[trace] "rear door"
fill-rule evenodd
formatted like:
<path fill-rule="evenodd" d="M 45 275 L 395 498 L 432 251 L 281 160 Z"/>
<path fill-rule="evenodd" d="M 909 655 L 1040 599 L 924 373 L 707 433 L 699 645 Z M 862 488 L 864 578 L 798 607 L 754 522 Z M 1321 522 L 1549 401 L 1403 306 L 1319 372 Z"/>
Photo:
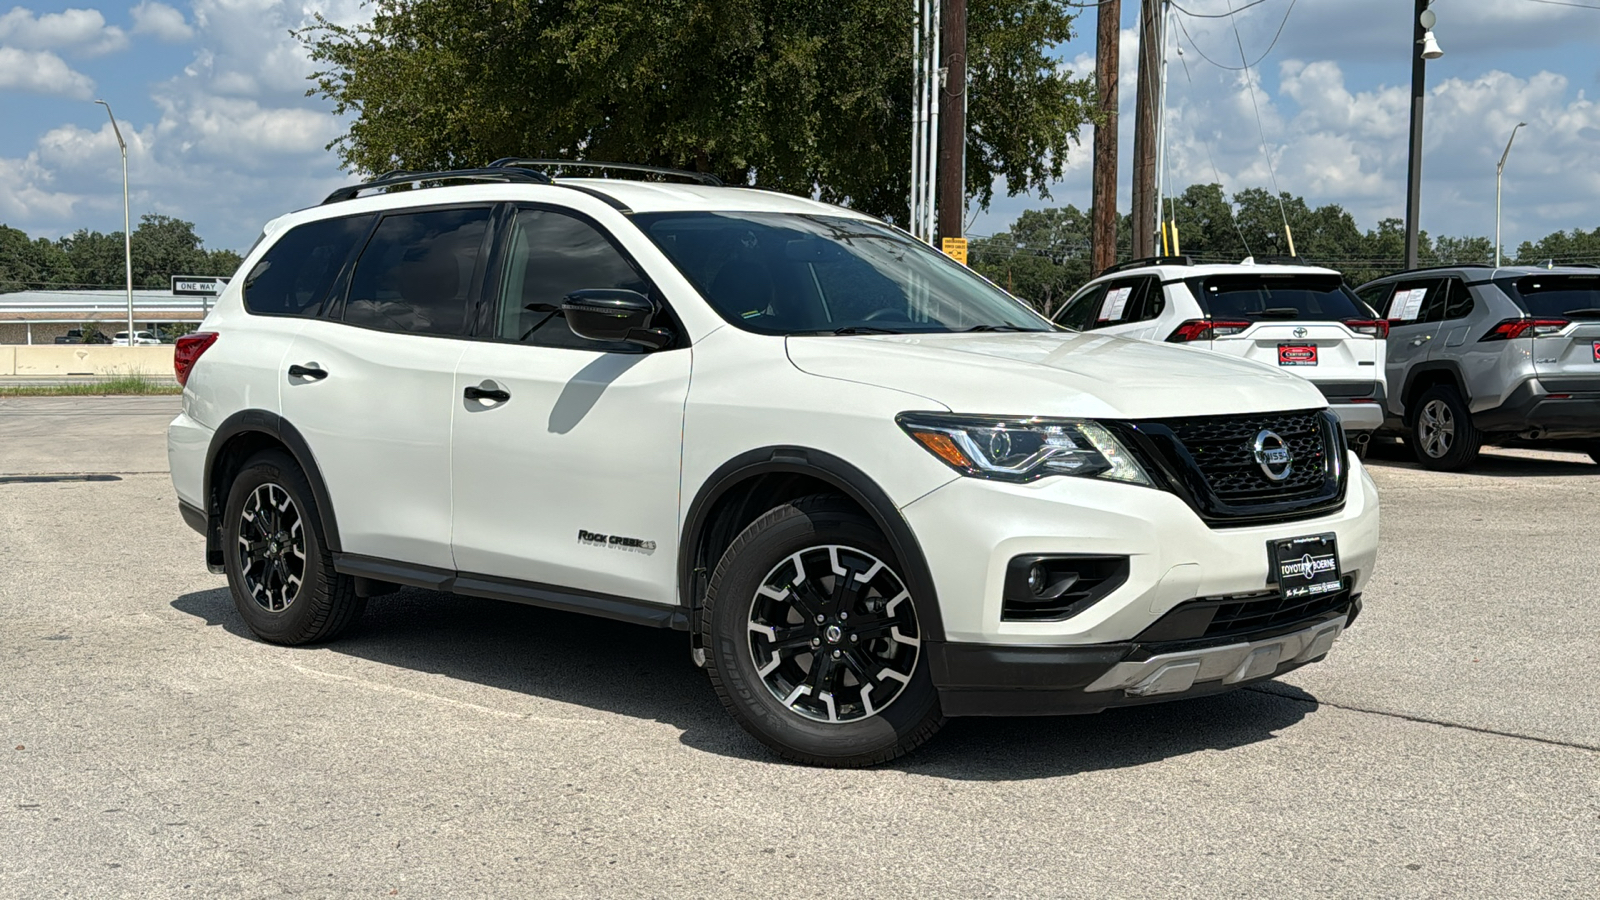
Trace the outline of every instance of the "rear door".
<path fill-rule="evenodd" d="M 326 318 L 305 321 L 285 360 L 282 394 L 283 417 L 304 436 L 324 476 L 345 552 L 443 569 L 453 569 L 450 541 L 451 505 L 450 433 L 455 402 L 455 367 L 464 350 L 468 312 L 479 290 L 492 210 L 486 205 L 397 211 L 382 216 Z"/>
<path fill-rule="evenodd" d="M 1391 394 L 1390 407 L 1392 412 L 1403 414 L 1404 391 L 1407 384 L 1406 377 L 1412 367 L 1428 359 L 1433 350 L 1432 344 L 1439 334 L 1445 313 L 1448 286 L 1445 277 L 1399 280 L 1390 296 L 1385 313 L 1389 326 L 1386 374 Z"/>
<path fill-rule="evenodd" d="M 1506 293 L 1532 318 L 1549 322 L 1532 328 L 1534 369 L 1545 388 L 1550 392 L 1600 391 L 1600 274 L 1551 273 L 1530 275 L 1512 280 Z"/>
<path fill-rule="evenodd" d="M 1163 304 L 1159 278 L 1147 274 L 1114 279 L 1105 283 L 1105 292 L 1101 297 L 1092 324 L 1094 330 L 1126 337 L 1147 337 L 1150 328 L 1148 309 L 1153 308 L 1158 315 Z"/>
<path fill-rule="evenodd" d="M 1244 326 L 1233 333 L 1219 327 L 1222 336 L 1212 338 L 1211 349 L 1273 365 L 1323 385 L 1338 396 L 1369 396 L 1380 376 L 1382 345 L 1372 313 L 1344 286 L 1339 276 L 1325 273 L 1234 273 L 1190 278 L 1190 288 L 1214 323 L 1232 322 Z"/>

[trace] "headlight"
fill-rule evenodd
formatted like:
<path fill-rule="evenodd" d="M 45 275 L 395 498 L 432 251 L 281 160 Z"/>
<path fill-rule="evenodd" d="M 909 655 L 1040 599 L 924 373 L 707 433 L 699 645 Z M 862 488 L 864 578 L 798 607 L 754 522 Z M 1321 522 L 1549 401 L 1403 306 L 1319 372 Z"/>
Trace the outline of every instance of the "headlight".
<path fill-rule="evenodd" d="M 1132 456 L 1105 427 L 1090 420 L 994 417 L 956 414 L 912 412 L 898 415 L 896 421 L 912 438 L 945 463 L 965 475 L 1014 482 L 1028 482 L 1052 475 L 1095 477 L 1149 486 L 1153 483 Z"/>

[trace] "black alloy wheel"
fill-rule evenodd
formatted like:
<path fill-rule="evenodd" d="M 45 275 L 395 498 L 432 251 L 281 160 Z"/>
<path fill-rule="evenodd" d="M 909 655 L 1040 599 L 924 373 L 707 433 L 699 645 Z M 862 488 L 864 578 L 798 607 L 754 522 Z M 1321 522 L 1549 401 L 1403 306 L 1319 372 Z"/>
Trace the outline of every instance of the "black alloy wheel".
<path fill-rule="evenodd" d="M 874 765 L 902 755 L 930 738 L 944 722 L 928 670 L 916 605 L 890 548 L 869 518 L 843 498 L 820 495 L 798 499 L 769 511 L 745 529 L 724 554 L 713 575 L 698 622 L 711 679 L 726 708 L 748 732 L 786 758 L 808 764 L 843 767 Z"/>
<path fill-rule="evenodd" d="M 297 645 L 333 639 L 353 626 L 364 610 L 366 600 L 356 595 L 353 578 L 335 572 L 310 484 L 292 457 L 281 450 L 262 451 L 245 462 L 231 484 L 223 514 L 223 546 L 225 567 L 235 606 L 253 634 L 270 643 Z"/>

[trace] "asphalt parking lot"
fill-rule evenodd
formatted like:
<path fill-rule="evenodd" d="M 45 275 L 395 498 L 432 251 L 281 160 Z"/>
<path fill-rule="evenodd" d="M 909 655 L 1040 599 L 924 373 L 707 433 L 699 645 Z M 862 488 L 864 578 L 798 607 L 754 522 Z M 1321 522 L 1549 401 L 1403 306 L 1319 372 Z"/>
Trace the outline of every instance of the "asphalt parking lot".
<path fill-rule="evenodd" d="M 1600 582 L 1600 468 L 1579 455 L 1490 450 L 1472 475 L 1428 474 L 1388 450 L 1370 464 L 1383 496 L 1383 551 L 1362 618 L 1326 660 L 1258 690 L 1080 718 L 952 721 L 930 745 L 898 763 L 869 771 L 814 770 L 776 762 L 726 717 L 679 634 L 413 589 L 374 600 L 358 635 L 306 650 L 267 646 L 248 637 L 220 578 L 204 570 L 201 539 L 181 523 L 167 476 L 163 434 L 178 397 L 0 401 L 0 896 L 833 897 L 1250 896 L 1595 897 L 1600 877 L 1600 638 L 1594 585 Z"/>

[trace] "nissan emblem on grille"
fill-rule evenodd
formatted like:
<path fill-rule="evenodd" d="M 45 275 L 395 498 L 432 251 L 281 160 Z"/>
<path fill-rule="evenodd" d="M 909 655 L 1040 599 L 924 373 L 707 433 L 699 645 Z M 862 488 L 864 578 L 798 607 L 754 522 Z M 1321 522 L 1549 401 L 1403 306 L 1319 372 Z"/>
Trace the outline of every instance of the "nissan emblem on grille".
<path fill-rule="evenodd" d="M 1253 452 L 1254 458 L 1267 478 L 1275 482 L 1285 480 L 1291 474 L 1293 459 L 1286 441 L 1276 433 L 1270 430 L 1262 430 L 1256 436 L 1253 443 Z"/>

